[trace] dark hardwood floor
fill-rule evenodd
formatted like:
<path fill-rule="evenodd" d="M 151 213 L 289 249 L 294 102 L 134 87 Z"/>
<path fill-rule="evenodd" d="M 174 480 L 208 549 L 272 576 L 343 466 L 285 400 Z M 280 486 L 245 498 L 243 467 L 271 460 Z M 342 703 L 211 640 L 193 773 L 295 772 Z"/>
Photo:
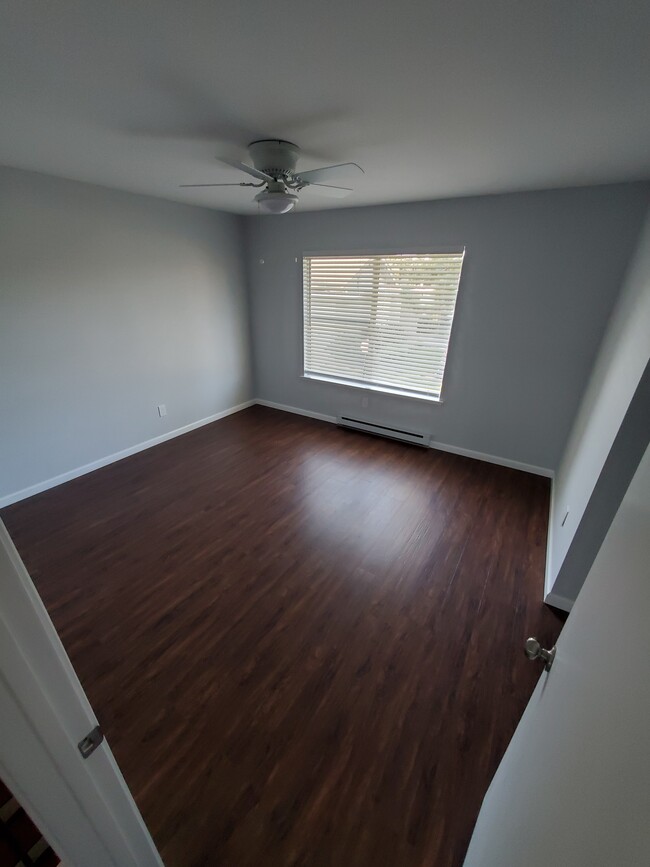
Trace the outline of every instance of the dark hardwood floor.
<path fill-rule="evenodd" d="M 167 867 L 384 867 L 457 867 L 461 865 L 481 800 L 542 668 L 524 658 L 523 641 L 531 634 L 551 646 L 562 624 L 541 602 L 549 494 L 548 480 L 478 461 L 377 439 L 262 407 L 254 407 L 3 510 L 4 519 L 52 617 Z"/>

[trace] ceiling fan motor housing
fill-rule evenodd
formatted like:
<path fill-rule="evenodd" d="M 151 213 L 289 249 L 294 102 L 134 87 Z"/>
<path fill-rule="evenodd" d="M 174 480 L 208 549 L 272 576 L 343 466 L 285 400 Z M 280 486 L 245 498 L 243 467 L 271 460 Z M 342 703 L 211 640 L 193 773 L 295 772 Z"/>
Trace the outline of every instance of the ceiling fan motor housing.
<path fill-rule="evenodd" d="M 255 168 L 277 178 L 284 177 L 294 172 L 300 150 L 298 146 L 288 141 L 271 139 L 252 142 L 247 148 Z"/>

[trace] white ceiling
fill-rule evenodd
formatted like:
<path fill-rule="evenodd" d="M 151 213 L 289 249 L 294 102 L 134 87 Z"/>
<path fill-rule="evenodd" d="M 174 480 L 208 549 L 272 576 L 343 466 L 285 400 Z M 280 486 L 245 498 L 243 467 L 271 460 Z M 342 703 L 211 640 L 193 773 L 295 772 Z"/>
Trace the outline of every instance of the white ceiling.
<path fill-rule="evenodd" d="M 0 159 L 2 163 L 157 196 L 244 213 L 255 213 L 251 190 L 237 187 L 202 191 L 177 189 L 180 183 L 246 180 L 237 172 L 214 161 L 217 152 L 245 159 L 245 144 L 258 137 L 281 137 L 295 141 L 303 150 L 302 168 L 346 161 L 357 161 L 367 171 L 347 200 L 320 199 L 313 191 L 302 191 L 302 210 L 638 179 L 650 176 L 650 4 L 645 0 L 344 0 L 13 0 L 3 0 L 0 33 Z"/>

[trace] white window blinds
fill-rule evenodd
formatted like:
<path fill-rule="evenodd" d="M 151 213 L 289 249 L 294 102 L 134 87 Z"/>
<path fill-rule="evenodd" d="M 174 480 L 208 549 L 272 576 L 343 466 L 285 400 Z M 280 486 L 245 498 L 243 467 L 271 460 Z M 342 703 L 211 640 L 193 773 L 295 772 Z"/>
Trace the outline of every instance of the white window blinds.
<path fill-rule="evenodd" d="M 435 398 L 440 396 L 464 253 L 409 255 L 307 256 L 303 260 L 304 324 L 304 375 L 314 377 Z"/>

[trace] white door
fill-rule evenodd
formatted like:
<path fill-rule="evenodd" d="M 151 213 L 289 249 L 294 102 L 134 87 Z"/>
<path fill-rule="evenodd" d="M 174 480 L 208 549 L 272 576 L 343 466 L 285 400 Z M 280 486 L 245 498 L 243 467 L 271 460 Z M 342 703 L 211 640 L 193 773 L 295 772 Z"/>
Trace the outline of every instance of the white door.
<path fill-rule="evenodd" d="M 549 673 L 543 673 L 484 800 L 465 861 L 465 867 L 644 867 L 650 864 L 650 566 L 650 448 L 639 467 L 559 639 L 554 663 Z"/>
<path fill-rule="evenodd" d="M 67 867 L 161 867 L 162 862 L 106 742 L 102 743 L 84 760 L 77 745 L 98 723 L 55 630 L 4 525 L 0 521 L 0 776 L 34 820 L 42 833 Z"/>

